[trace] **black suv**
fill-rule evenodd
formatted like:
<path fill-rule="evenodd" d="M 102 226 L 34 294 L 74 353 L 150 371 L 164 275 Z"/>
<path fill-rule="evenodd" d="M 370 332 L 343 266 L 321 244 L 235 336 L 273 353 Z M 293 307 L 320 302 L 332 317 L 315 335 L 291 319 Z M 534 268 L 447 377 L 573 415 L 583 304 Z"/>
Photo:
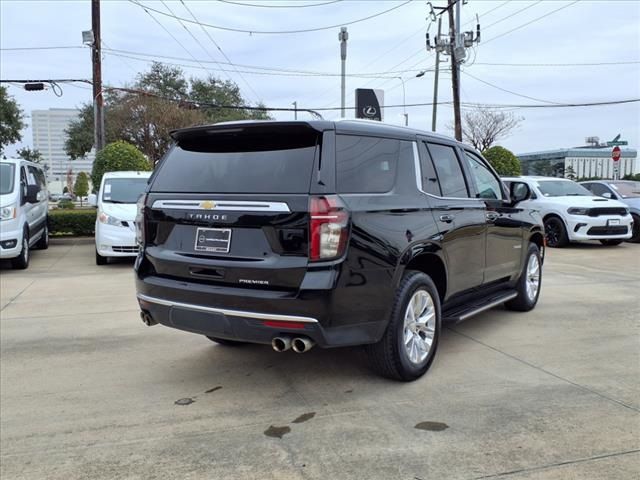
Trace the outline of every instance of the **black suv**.
<path fill-rule="evenodd" d="M 425 373 L 434 358 L 443 320 L 459 321 L 504 302 L 509 309 L 527 311 L 535 306 L 540 290 L 543 253 L 543 228 L 539 214 L 516 207 L 529 193 L 525 185 L 508 192 L 492 168 L 476 151 L 447 137 L 369 121 L 271 122 L 224 123 L 173 131 L 174 144 L 150 178 L 147 193 L 140 199 L 137 228 L 140 251 L 136 264 L 137 296 L 145 324 L 160 324 L 204 335 L 223 346 L 247 342 L 273 345 L 274 350 L 304 352 L 316 345 L 325 348 L 365 344 L 374 368 L 384 376 L 411 381 Z"/>

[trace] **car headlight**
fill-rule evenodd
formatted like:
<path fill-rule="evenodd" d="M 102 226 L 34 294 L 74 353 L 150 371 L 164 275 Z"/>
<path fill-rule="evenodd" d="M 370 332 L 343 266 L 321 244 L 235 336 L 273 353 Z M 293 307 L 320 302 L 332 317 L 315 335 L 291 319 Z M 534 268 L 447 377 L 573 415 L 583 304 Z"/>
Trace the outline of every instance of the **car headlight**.
<path fill-rule="evenodd" d="M 589 215 L 589 210 L 588 208 L 576 207 L 572 207 L 567 210 L 568 214 L 575 215 Z"/>
<path fill-rule="evenodd" d="M 14 219 L 16 216 L 16 209 L 15 204 L 13 204 L 0 208 L 0 220 L 7 220 Z"/>
<path fill-rule="evenodd" d="M 114 226 L 123 226 L 121 220 L 107 214 L 103 212 L 103 213 L 100 214 L 98 218 L 100 222 L 101 223 Z"/>

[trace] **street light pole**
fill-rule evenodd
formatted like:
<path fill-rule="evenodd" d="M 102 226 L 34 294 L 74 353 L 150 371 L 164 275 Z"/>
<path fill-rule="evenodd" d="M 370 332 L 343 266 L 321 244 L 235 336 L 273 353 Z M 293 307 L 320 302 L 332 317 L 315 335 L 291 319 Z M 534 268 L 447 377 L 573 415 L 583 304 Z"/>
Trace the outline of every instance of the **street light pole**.
<path fill-rule="evenodd" d="M 295 101 L 291 103 L 294 107 L 294 120 L 296 120 L 298 119 L 297 108 L 297 101 Z"/>
<path fill-rule="evenodd" d="M 346 67 L 347 47 L 348 33 L 346 27 L 341 27 L 339 35 L 339 39 L 341 48 L 341 118 L 345 118 L 345 104 L 346 98 L 345 94 L 346 84 Z"/>
<path fill-rule="evenodd" d="M 440 50 L 436 48 L 435 63 L 434 90 L 433 96 L 432 115 L 432 131 L 436 133 L 437 115 L 438 91 L 439 70 L 440 58 Z M 440 15 L 438 22 L 438 28 L 437 37 L 439 40 L 441 33 L 441 27 L 442 19 Z"/>
<path fill-rule="evenodd" d="M 101 70 L 101 59 L 100 0 L 92 0 L 91 4 L 92 20 L 93 43 L 92 48 L 93 82 L 94 114 L 94 134 L 95 148 L 97 152 L 103 149 L 105 140 L 104 133 L 104 121 L 102 81 Z"/>
<path fill-rule="evenodd" d="M 403 96 L 403 113 L 405 120 L 405 126 L 408 126 L 408 115 L 406 111 L 406 97 L 405 82 L 403 78 L 399 76 L 398 77 L 394 77 L 400 80 L 402 84 Z"/>

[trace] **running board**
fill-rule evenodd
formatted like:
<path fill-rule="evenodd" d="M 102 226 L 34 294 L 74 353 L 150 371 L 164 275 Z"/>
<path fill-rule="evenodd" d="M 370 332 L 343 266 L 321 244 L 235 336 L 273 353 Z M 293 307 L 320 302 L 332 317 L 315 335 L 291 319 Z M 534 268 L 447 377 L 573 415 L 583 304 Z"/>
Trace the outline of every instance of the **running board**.
<path fill-rule="evenodd" d="M 481 300 L 470 304 L 456 307 L 451 310 L 444 312 L 443 319 L 447 322 L 460 322 L 480 313 L 490 309 L 512 299 L 516 298 L 518 294 L 515 290 L 508 290 L 499 292 Z"/>

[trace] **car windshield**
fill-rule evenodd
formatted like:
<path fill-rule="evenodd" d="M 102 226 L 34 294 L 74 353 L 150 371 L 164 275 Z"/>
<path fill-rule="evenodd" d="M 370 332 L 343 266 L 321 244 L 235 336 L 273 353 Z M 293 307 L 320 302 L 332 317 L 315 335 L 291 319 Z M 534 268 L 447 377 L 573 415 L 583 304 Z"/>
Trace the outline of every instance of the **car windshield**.
<path fill-rule="evenodd" d="M 594 196 L 591 192 L 582 186 L 570 180 L 551 180 L 547 181 L 538 181 L 538 186 L 543 196 L 548 197 L 573 196 Z"/>
<path fill-rule="evenodd" d="M 116 178 L 106 179 L 104 185 L 102 198 L 103 202 L 116 203 L 127 203 L 129 204 L 136 203 L 138 199 L 144 192 L 146 188 L 148 179 L 145 177 L 136 177 L 134 178 Z"/>
<path fill-rule="evenodd" d="M 622 198 L 640 198 L 640 182 L 632 181 L 622 181 L 620 182 L 611 182 L 610 184 Z"/>
<path fill-rule="evenodd" d="M 15 168 L 13 164 L 4 162 L 5 163 L 0 163 L 0 194 L 8 194 L 12 192 L 14 187 L 14 174 Z"/>

